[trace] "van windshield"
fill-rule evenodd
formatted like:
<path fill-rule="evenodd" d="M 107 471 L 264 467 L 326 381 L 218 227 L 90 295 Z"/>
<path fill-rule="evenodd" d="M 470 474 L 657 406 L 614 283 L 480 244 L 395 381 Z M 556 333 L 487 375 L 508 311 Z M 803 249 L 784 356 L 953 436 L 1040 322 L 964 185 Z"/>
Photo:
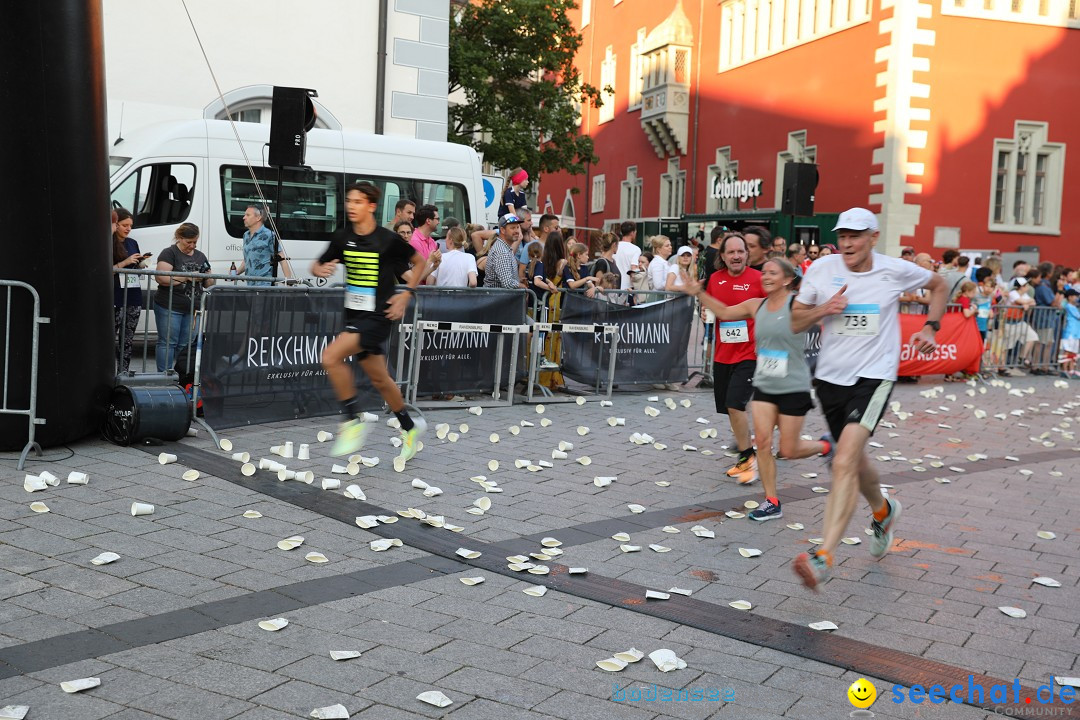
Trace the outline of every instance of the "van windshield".
<path fill-rule="evenodd" d="M 347 186 L 361 181 L 375 184 L 382 192 L 376 218 L 379 225 L 386 225 L 394 218 L 396 202 L 404 197 L 413 200 L 417 205 L 432 204 L 438 208 L 441 218 L 457 218 L 463 225 L 471 220 L 467 192 L 462 184 L 411 178 L 393 178 L 349 173 L 345 174 L 307 169 L 282 169 L 281 207 L 277 209 L 277 168 L 254 168 L 258 190 L 247 167 L 223 165 L 221 169 L 221 187 L 226 228 L 232 237 L 240 238 L 244 235 L 243 216 L 248 205 L 261 205 L 264 199 L 284 239 L 327 241 L 333 232 L 344 224 L 344 193 Z"/>

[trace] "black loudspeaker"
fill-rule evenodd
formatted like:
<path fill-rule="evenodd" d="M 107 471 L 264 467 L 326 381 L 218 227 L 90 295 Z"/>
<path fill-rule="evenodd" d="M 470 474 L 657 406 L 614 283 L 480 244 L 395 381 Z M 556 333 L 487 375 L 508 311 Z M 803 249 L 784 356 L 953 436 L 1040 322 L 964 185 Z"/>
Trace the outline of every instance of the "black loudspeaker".
<path fill-rule="evenodd" d="M 107 409 L 102 431 L 103 436 L 112 443 L 124 446 L 149 438 L 165 441 L 173 441 L 185 437 L 191 421 L 191 409 L 189 400 L 183 389 L 176 385 L 133 387 L 120 384 L 115 388 Z"/>
<path fill-rule="evenodd" d="M 316 91 L 309 89 L 275 86 L 273 91 L 270 141 L 268 165 L 278 167 L 300 167 L 304 165 L 306 150 L 306 133 L 314 127 L 316 120 L 316 111 L 311 98 L 318 96 Z"/>
<path fill-rule="evenodd" d="M 817 164 L 811 163 L 801 163 L 787 162 L 784 167 L 781 209 L 784 214 L 799 216 L 812 216 L 814 212 L 815 191 L 819 181 Z"/>

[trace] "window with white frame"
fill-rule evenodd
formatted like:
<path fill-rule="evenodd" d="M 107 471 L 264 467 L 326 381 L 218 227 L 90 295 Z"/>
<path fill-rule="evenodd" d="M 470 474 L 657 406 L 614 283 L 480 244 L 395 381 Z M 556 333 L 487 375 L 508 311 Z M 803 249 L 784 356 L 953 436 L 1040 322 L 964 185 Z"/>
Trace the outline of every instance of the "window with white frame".
<path fill-rule="evenodd" d="M 583 28 L 589 24 L 591 20 L 591 0 L 581 0 L 581 9 L 582 17 L 581 26 Z"/>
<path fill-rule="evenodd" d="M 686 170 L 680 170 L 680 161 L 678 157 L 668 160 L 668 171 L 660 176 L 660 198 L 659 213 L 660 217 L 677 218 L 682 216 L 685 206 Z"/>
<path fill-rule="evenodd" d="M 620 218 L 629 219 L 641 217 L 641 203 L 643 184 L 643 180 L 637 176 L 637 166 L 629 166 L 627 170 L 626 180 L 621 183 L 620 212 Z"/>
<path fill-rule="evenodd" d="M 601 93 L 603 104 L 599 109 L 599 122 L 601 123 L 613 120 L 614 116 L 615 106 L 616 62 L 616 57 L 613 53 L 612 46 L 607 46 L 604 59 L 601 64 Z"/>
<path fill-rule="evenodd" d="M 805 163 L 817 163 L 816 146 L 807 146 L 807 130 L 800 130 L 788 133 L 786 150 L 777 153 L 777 160 L 775 182 L 775 202 L 774 207 L 780 208 L 782 203 L 783 181 L 784 167 L 788 162 Z"/>
<path fill-rule="evenodd" d="M 643 73 L 644 65 L 641 54 L 646 36 L 646 28 L 640 28 L 637 32 L 637 41 L 631 45 L 630 50 L 628 96 L 628 111 L 640 109 L 642 101 L 642 91 L 644 82 Z"/>
<path fill-rule="evenodd" d="M 576 213 L 572 194 L 569 188 L 567 189 L 562 208 L 562 214 L 563 222 L 569 223 L 576 220 Z"/>
<path fill-rule="evenodd" d="M 591 187 L 591 212 L 598 213 L 604 211 L 606 198 L 606 179 L 604 174 L 593 176 Z"/>
<path fill-rule="evenodd" d="M 713 213 L 738 210 L 738 197 L 721 198 L 713 189 L 725 181 L 734 182 L 738 177 L 739 162 L 731 159 L 731 150 L 730 145 L 716 149 L 716 162 L 708 167 L 707 174 L 706 213 Z"/>
<path fill-rule="evenodd" d="M 1059 234 L 1063 186 L 1063 174 L 1066 144 L 1049 142 L 1048 123 L 1017 121 L 1013 138 L 994 139 L 989 221 L 989 230 L 1041 234 Z"/>
<path fill-rule="evenodd" d="M 1080 0 L 942 0 L 941 7 L 941 14 L 1048 26 L 1080 28 Z"/>
<path fill-rule="evenodd" d="M 724 0 L 721 5 L 719 72 L 724 71 L 869 21 L 871 12 L 871 0 Z"/>

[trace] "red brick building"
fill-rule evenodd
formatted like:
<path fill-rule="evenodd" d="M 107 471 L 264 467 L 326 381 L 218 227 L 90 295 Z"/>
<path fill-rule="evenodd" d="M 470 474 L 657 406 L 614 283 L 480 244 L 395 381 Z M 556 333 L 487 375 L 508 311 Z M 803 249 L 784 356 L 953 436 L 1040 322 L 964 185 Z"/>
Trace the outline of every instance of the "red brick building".
<path fill-rule="evenodd" d="M 714 217 L 756 209 L 778 208 L 785 161 L 817 162 L 820 174 L 815 212 L 834 213 L 858 204 L 876 211 L 882 223 L 881 249 L 894 255 L 901 244 L 940 255 L 940 248 L 995 249 L 1008 253 L 1034 245 L 1042 259 L 1080 265 L 1080 203 L 1068 201 L 1070 189 L 1080 189 L 1080 0 L 583 0 L 574 20 L 584 40 L 577 62 L 587 82 L 614 89 L 603 108 L 585 110 L 580 130 L 594 138 L 599 159 L 586 176 L 544 176 L 537 199 L 586 227 L 606 227 L 622 219 Z M 745 199 L 712 197 L 715 182 L 738 182 Z"/>

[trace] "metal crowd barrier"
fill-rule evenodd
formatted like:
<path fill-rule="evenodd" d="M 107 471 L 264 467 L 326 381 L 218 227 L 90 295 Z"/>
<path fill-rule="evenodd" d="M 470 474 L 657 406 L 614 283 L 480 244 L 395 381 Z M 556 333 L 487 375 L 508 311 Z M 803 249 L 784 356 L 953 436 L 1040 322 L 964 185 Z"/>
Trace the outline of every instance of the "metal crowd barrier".
<path fill-rule="evenodd" d="M 1000 374 L 1017 374 L 1021 372 L 1034 372 L 1038 374 L 1057 374 L 1061 371 L 1059 354 L 1061 337 L 1065 322 L 1063 310 L 1055 307 L 1039 306 L 1025 308 L 1021 306 L 998 305 L 991 308 L 991 316 L 987 319 L 987 334 L 982 361 L 983 372 L 996 372 Z"/>
<path fill-rule="evenodd" d="M 570 290 L 563 288 L 554 293 L 546 291 L 539 296 L 535 304 L 539 325 L 530 343 L 530 356 L 526 395 L 526 401 L 533 402 L 538 392 L 545 402 L 576 401 L 576 395 L 569 396 L 564 400 L 556 399 L 549 384 L 563 386 L 560 368 L 562 359 L 561 334 L 569 327 L 575 332 L 585 332 L 586 327 L 597 333 L 603 327 L 603 332 L 613 338 L 613 344 L 609 360 L 609 377 L 606 387 L 598 375 L 593 394 L 587 397 L 610 398 L 613 387 L 619 335 L 617 327 L 606 325 L 570 325 L 561 323 L 561 299 L 571 294 L 584 295 L 584 290 Z M 706 329 L 699 319 L 698 304 L 695 299 L 694 323 L 688 344 L 688 378 L 683 385 L 695 376 L 701 376 L 705 382 L 712 382 L 712 352 L 714 340 L 706 339 Z M 670 291 L 598 290 L 594 294 L 614 304 L 627 305 L 629 298 L 637 298 L 639 305 L 662 302 L 668 299 L 686 297 L 684 293 Z M 539 364 L 541 358 L 548 360 L 552 367 L 544 367 Z M 549 372 L 548 383 L 542 382 L 540 375 Z M 602 361 L 598 354 L 597 365 Z M 549 330 L 556 325 L 559 329 Z"/>
<path fill-rule="evenodd" d="M 42 317 L 40 313 L 40 298 L 35 288 L 24 282 L 8 280 L 0 280 L 0 287 L 7 287 L 6 296 L 4 324 L 4 358 L 0 383 L 2 390 L 2 404 L 0 404 L 0 414 L 26 415 L 28 422 L 28 430 L 27 441 L 20 455 L 17 470 L 23 470 L 30 451 L 34 449 L 39 457 L 43 454 L 41 448 L 35 439 L 36 425 L 45 425 L 46 419 L 37 417 L 37 406 L 39 335 L 39 326 L 50 322 L 49 318 Z M 30 380 L 27 407 L 12 407 L 9 403 L 9 385 L 11 377 L 11 321 L 13 292 L 15 288 L 25 289 L 31 295 L 33 307 L 31 330 L 31 350 L 29 358 Z"/>
<path fill-rule="evenodd" d="M 124 277 L 146 278 L 136 283 L 143 296 L 139 320 L 142 349 L 141 367 L 122 372 L 122 360 L 128 328 L 122 320 L 115 338 L 118 360 L 116 375 L 118 382 L 137 381 L 141 373 L 148 382 L 174 381 L 188 392 L 194 421 L 206 429 L 216 444 L 219 439 L 212 427 L 201 417 L 199 389 L 201 385 L 201 370 L 200 366 L 202 338 L 207 310 L 206 304 L 210 288 L 218 282 L 227 283 L 248 282 L 246 286 L 237 286 L 254 292 L 275 289 L 279 291 L 286 286 L 311 285 L 307 281 L 214 273 L 199 273 L 126 268 L 112 271 L 121 278 L 121 289 L 135 290 Z M 164 307 L 169 317 L 165 329 L 165 338 L 171 338 L 175 294 L 180 285 L 154 286 L 158 277 L 177 277 L 200 282 L 204 285 L 195 301 L 197 305 L 183 322 L 189 323 L 187 342 L 177 348 L 175 355 L 171 355 L 170 347 L 166 345 L 165 370 L 158 372 L 156 361 L 156 348 L 154 365 L 149 362 L 149 350 L 151 346 L 151 324 L 155 341 L 160 342 L 160 330 L 151 311 L 154 304 Z M 128 292 L 123 292 L 121 309 L 126 316 Z M 168 296 L 163 306 L 157 302 L 162 291 Z M 206 280 L 214 281 L 209 287 L 205 285 Z"/>
<path fill-rule="evenodd" d="M 613 391 L 619 338 L 618 326 L 608 324 L 572 324 L 539 322 L 532 326 L 533 335 L 530 342 L 529 367 L 526 397 L 526 402 L 536 402 L 534 388 L 539 387 L 545 402 L 567 402 L 576 401 L 577 397 L 585 397 L 589 399 L 610 399 Z M 543 352 L 541 333 L 601 333 L 610 336 L 610 345 L 608 365 L 607 382 L 603 383 L 598 379 L 591 396 L 579 395 L 556 398 L 550 389 L 536 382 L 539 369 L 539 359 Z"/>
<path fill-rule="evenodd" d="M 695 297 L 692 323 L 687 350 L 687 362 L 688 378 L 679 384 L 685 387 L 694 377 L 701 377 L 703 385 L 711 388 L 716 337 L 711 330 L 715 328 L 715 322 L 711 323 L 704 317 L 699 300 Z M 685 293 L 676 291 L 640 290 L 604 290 L 603 294 L 614 302 L 626 305 L 632 298 L 634 306 L 661 302 L 674 298 L 687 297 Z"/>
<path fill-rule="evenodd" d="M 396 355 L 397 376 L 407 402 L 421 408 L 460 407 L 467 405 L 486 407 L 508 406 L 514 402 L 514 387 L 525 364 L 521 335 L 528 332 L 533 319 L 529 313 L 536 311 L 531 291 L 521 289 L 472 288 L 421 286 L 416 289 L 411 311 L 398 329 L 399 344 Z M 423 351 L 429 334 L 445 336 L 452 333 L 479 333 L 494 336 L 496 344 L 493 373 L 485 374 L 484 382 L 491 382 L 485 388 L 475 383 L 471 387 L 422 388 Z M 476 299 L 478 305 L 496 298 L 496 308 L 470 309 L 469 297 Z M 465 303 L 466 311 L 462 313 L 454 310 L 448 300 Z M 504 375 L 504 365 L 507 359 L 506 336 L 510 336 L 509 364 Z M 483 395 L 480 399 L 460 400 L 456 398 L 477 394 Z M 431 360 L 446 365 L 448 360 Z M 471 311 L 475 317 L 463 317 Z"/>
<path fill-rule="evenodd" d="M 456 407 L 462 403 L 452 400 L 427 400 L 420 404 L 418 397 L 422 352 L 425 333 L 481 333 L 494 334 L 496 338 L 496 359 L 494 369 L 493 389 L 491 395 L 492 400 L 485 400 L 471 404 L 490 407 L 509 406 L 513 404 L 513 379 L 516 375 L 519 346 L 521 334 L 528 332 L 530 326 L 526 324 L 516 325 L 502 325 L 478 323 L 462 323 L 447 321 L 431 321 L 419 320 L 408 326 L 402 326 L 403 331 L 411 331 L 416 347 L 412 349 L 410 369 L 408 377 L 406 401 L 418 407 L 428 408 L 439 407 Z M 511 335 L 511 350 L 509 370 L 510 387 L 503 398 L 502 383 L 502 368 L 506 335 Z"/>
<path fill-rule="evenodd" d="M 170 321 L 165 328 L 167 337 L 172 331 L 172 309 L 174 305 L 174 294 L 178 285 L 161 286 L 152 279 L 159 277 L 176 277 L 223 282 L 247 282 L 249 287 L 264 289 L 302 284 L 310 286 L 308 281 L 250 276 L 209 273 L 205 274 L 125 268 L 112 271 L 120 278 L 121 288 L 125 290 L 142 290 L 143 301 L 139 309 L 140 317 L 138 324 L 141 329 L 135 331 L 135 336 L 141 336 L 142 354 L 140 367 L 129 371 L 129 376 L 137 372 L 148 373 L 156 372 L 156 357 L 153 365 L 149 360 L 149 350 L 151 346 L 151 333 L 157 341 L 159 329 L 153 312 L 153 305 L 157 304 L 157 293 L 167 292 L 167 301 L 163 306 L 168 311 Z M 122 321 L 115 338 L 119 354 L 123 353 L 128 329 Z M 194 371 L 189 354 L 186 358 L 184 369 L 186 375 Z M 123 292 L 121 309 L 126 316 L 128 292 Z M 136 286 L 126 286 L 129 277 L 146 279 L 136 281 Z M 121 375 L 122 366 L 118 364 L 116 375 Z M 164 372 L 171 373 L 173 368 L 166 367 Z M 189 336 L 193 338 L 196 333 L 190 331 Z"/>

